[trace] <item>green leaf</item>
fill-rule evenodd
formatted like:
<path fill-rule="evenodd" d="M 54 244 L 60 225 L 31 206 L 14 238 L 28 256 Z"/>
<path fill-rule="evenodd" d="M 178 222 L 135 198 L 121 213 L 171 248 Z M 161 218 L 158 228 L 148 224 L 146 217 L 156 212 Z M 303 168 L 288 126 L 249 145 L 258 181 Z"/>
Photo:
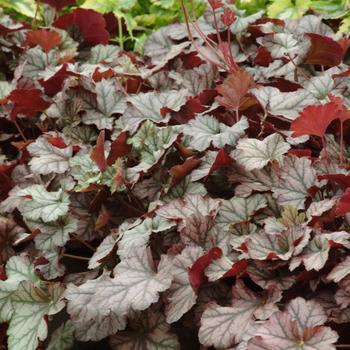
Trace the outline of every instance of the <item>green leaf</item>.
<path fill-rule="evenodd" d="M 60 174 L 65 172 L 69 169 L 69 164 L 68 160 L 72 157 L 72 147 L 61 148 L 53 146 L 46 137 L 39 137 L 36 141 L 28 145 L 27 149 L 32 157 L 29 163 L 31 170 L 34 174 L 41 174 L 45 175 L 55 173 Z"/>
<path fill-rule="evenodd" d="M 12 84 L 6 81 L 0 81 L 0 99 L 4 98 L 6 96 L 10 93 L 13 88 Z"/>
<path fill-rule="evenodd" d="M 49 344 L 48 345 L 47 350 L 67 350 L 72 349 L 74 341 L 74 334 L 73 336 L 74 329 L 71 321 L 68 321 L 64 323 L 52 333 L 51 339 Z"/>
<path fill-rule="evenodd" d="M 46 67 L 50 64 L 54 65 L 58 62 L 58 58 L 57 51 L 51 50 L 47 55 L 38 47 L 34 47 L 25 51 L 25 52 L 20 59 L 21 63 L 24 63 L 23 72 L 23 76 L 30 78 L 34 78 L 38 77 L 45 71 Z"/>
<path fill-rule="evenodd" d="M 6 268 L 7 280 L 0 282 L 0 321 L 9 321 L 9 327 L 7 331 L 8 339 L 8 350 L 34 350 L 38 347 L 39 340 L 44 340 L 47 335 L 47 323 L 43 316 L 54 314 L 60 311 L 66 305 L 61 299 L 63 291 L 62 286 L 58 283 L 52 283 L 41 281 L 35 273 L 35 268 L 28 258 L 23 256 L 16 256 L 9 259 Z"/>
<path fill-rule="evenodd" d="M 11 317 L 13 312 L 13 306 L 11 300 L 11 295 L 16 291 L 18 284 L 22 281 L 31 281 L 35 283 L 39 282 L 39 278 L 34 272 L 34 266 L 30 262 L 28 258 L 23 256 L 14 256 L 7 261 L 6 268 L 7 280 L 3 281 L 0 281 L 0 322 L 4 321 L 8 321 Z"/>
<path fill-rule="evenodd" d="M 71 168 L 71 174 L 78 183 L 74 189 L 78 192 L 84 190 L 92 184 L 103 185 L 110 187 L 112 192 L 113 192 L 125 189 L 123 186 L 116 188 L 114 178 L 123 167 L 122 161 L 118 160 L 111 166 L 107 166 L 105 170 L 101 172 L 95 162 L 91 159 L 90 154 L 82 154 L 78 153 L 72 158 L 69 161 Z"/>
<path fill-rule="evenodd" d="M 47 324 L 43 316 L 54 314 L 60 311 L 66 305 L 61 299 L 63 288 L 57 283 L 48 285 L 47 291 L 36 287 L 29 281 L 22 281 L 19 285 L 17 290 L 12 294 L 11 299 L 14 306 L 14 312 L 11 319 L 7 333 L 8 337 L 8 344 L 9 350 L 34 350 L 38 347 L 39 340 L 44 340 L 47 336 Z"/>
<path fill-rule="evenodd" d="M 324 17 L 327 18 L 338 18 L 343 16 L 347 14 L 349 10 L 348 5 L 349 2 L 346 0 L 311 0 L 311 3 L 310 8 Z"/>
<path fill-rule="evenodd" d="M 283 157 L 286 152 L 290 149 L 290 145 L 284 141 L 283 137 L 276 133 L 270 135 L 263 140 L 252 138 L 248 138 L 240 139 L 235 150 L 231 154 L 236 161 L 246 169 L 250 171 L 256 169 L 260 169 L 264 167 L 269 163 L 276 160 L 279 164 L 283 163 Z"/>
<path fill-rule="evenodd" d="M 8 8 L 25 16 L 33 18 L 35 14 L 36 5 L 34 0 L 1 0 L 0 3 L 0 7 L 3 7 Z"/>
<path fill-rule="evenodd" d="M 61 189 L 55 192 L 48 192 L 43 185 L 32 185 L 18 192 L 18 196 L 29 196 L 32 198 L 24 197 L 23 202 L 20 206 L 19 209 L 23 216 L 27 219 L 35 221 L 41 219 L 45 222 L 49 222 L 54 221 L 68 212 L 70 202 L 68 194 Z"/>
<path fill-rule="evenodd" d="M 118 244 L 118 255 L 122 258 L 127 257 L 135 248 L 140 247 L 144 247 L 148 244 L 151 234 L 168 230 L 176 225 L 175 223 L 167 220 L 161 217 L 157 216 L 153 218 L 146 218 L 143 222 L 138 225 L 131 228 L 122 233 L 122 237 Z"/>
<path fill-rule="evenodd" d="M 104 13 L 118 11 L 129 10 L 133 7 L 134 7 L 137 2 L 137 0 L 86 0 L 81 6 L 82 8 L 86 8 L 95 10 Z"/>
<path fill-rule="evenodd" d="M 111 284 L 111 280 L 106 272 L 99 277 L 92 280 L 88 280 L 79 286 L 75 286 L 74 284 L 69 284 L 65 292 L 65 297 L 68 301 L 67 310 L 70 316 L 74 326 L 77 339 L 85 341 L 92 340 L 99 340 L 105 337 L 125 328 L 126 326 L 126 320 L 124 316 L 117 315 L 115 312 L 99 307 L 99 302 L 98 297 L 103 287 Z M 113 304 L 109 306 L 112 308 Z"/>
<path fill-rule="evenodd" d="M 345 33 L 350 31 L 350 17 L 345 17 L 341 22 L 341 23 L 338 30 L 340 34 L 341 33 Z"/>
<path fill-rule="evenodd" d="M 156 123 L 164 123 L 168 121 L 171 115 L 162 115 L 161 110 L 166 107 L 174 111 L 179 111 L 182 105 L 186 104 L 186 99 L 188 92 L 185 88 L 180 90 L 172 90 L 164 92 L 159 92 L 155 91 L 131 95 L 127 100 L 133 105 L 128 107 L 123 115 L 118 121 L 124 128 L 125 131 L 131 131 L 132 133 L 136 131 L 140 123 L 146 120 L 150 120 Z"/>
<path fill-rule="evenodd" d="M 297 19 L 301 17 L 309 8 L 311 4 L 311 0 L 273 0 L 271 4 L 268 6 L 267 11 L 268 16 L 273 18 L 288 19 Z"/>
<path fill-rule="evenodd" d="M 253 14 L 259 11 L 264 10 L 265 10 L 266 6 L 267 6 L 268 0 L 248 0 L 250 1 L 242 0 L 238 0 L 235 2 L 235 6 L 239 9 L 245 10 L 248 15 Z"/>
<path fill-rule="evenodd" d="M 194 119 L 190 120 L 184 127 L 183 134 L 190 136 L 190 145 L 194 150 L 203 151 L 209 147 L 211 143 L 214 147 L 220 148 L 226 145 L 235 145 L 239 139 L 244 134 L 244 130 L 248 128 L 248 123 L 246 118 L 242 117 L 238 122 L 231 126 L 228 126 L 218 121 L 214 116 L 204 115 L 199 115 Z"/>
<path fill-rule="evenodd" d="M 26 221 L 27 224 L 33 231 L 39 228 L 40 232 L 35 238 L 35 244 L 38 249 L 43 250 L 52 250 L 58 247 L 63 247 L 69 239 L 69 234 L 75 232 L 78 226 L 78 220 L 71 217 L 65 217 L 60 220 L 46 223 L 42 221 Z"/>
<path fill-rule="evenodd" d="M 96 104 L 96 108 L 92 108 L 92 106 L 88 109 L 83 117 L 83 122 L 86 124 L 94 124 L 100 129 L 107 129 L 111 130 L 113 125 L 114 119 L 112 115 L 115 113 L 123 113 L 126 107 L 126 100 L 123 93 L 118 89 L 114 80 L 109 80 L 103 79 L 95 84 Z"/>
<path fill-rule="evenodd" d="M 170 332 L 170 326 L 165 321 L 164 316 L 160 313 L 152 310 L 148 310 L 145 312 L 136 314 L 131 320 L 130 325 L 131 330 L 119 332 L 110 338 L 110 345 L 113 350 L 145 349 L 160 350 L 176 350 L 181 348 L 176 335 Z"/>
<path fill-rule="evenodd" d="M 120 49 L 118 46 L 114 45 L 104 45 L 100 44 L 95 46 L 91 49 L 90 56 L 88 62 L 92 64 L 96 64 L 104 62 L 106 63 L 110 63 L 117 60 L 119 55 Z"/>
<path fill-rule="evenodd" d="M 176 141 L 179 135 L 179 128 L 170 126 L 164 127 L 157 127 L 154 123 L 149 120 L 146 120 L 135 135 L 127 142 L 133 145 L 133 151 L 137 153 L 139 156 L 140 163 L 138 165 L 128 169 L 128 178 L 135 180 L 137 179 L 137 174 L 144 174 L 160 161 L 167 151 Z"/>

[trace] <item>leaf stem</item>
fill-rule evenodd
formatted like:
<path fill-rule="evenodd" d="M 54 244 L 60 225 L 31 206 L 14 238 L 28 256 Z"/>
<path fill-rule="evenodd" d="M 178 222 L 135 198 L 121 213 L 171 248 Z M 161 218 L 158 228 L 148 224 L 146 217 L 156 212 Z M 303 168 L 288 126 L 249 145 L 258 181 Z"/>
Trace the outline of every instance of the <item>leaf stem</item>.
<path fill-rule="evenodd" d="M 39 10 L 40 1 L 38 0 L 34 1 L 36 2 L 36 6 L 34 16 L 32 20 L 31 26 L 34 31 L 36 28 L 36 23 L 37 17 Z"/>
<path fill-rule="evenodd" d="M 237 122 L 239 121 L 239 108 L 238 106 L 235 110 L 236 123 Z"/>
<path fill-rule="evenodd" d="M 212 10 L 214 21 L 214 25 L 216 33 L 217 39 L 220 46 L 222 43 L 221 36 L 219 30 L 218 24 L 216 16 L 216 12 L 214 8 L 212 6 Z"/>
<path fill-rule="evenodd" d="M 188 34 L 188 36 L 194 47 L 200 55 L 202 55 L 207 61 L 212 63 L 212 64 L 224 69 L 224 65 L 220 64 L 221 63 L 216 62 L 200 49 L 197 43 L 193 37 L 190 27 L 190 21 L 188 12 L 184 3 L 184 0 L 181 0 L 181 5 L 183 13 L 185 18 L 185 22 Z M 192 24 L 194 28 L 198 33 L 201 37 L 203 41 L 207 43 L 209 51 L 214 51 L 214 55 L 218 56 L 214 48 L 213 48 L 205 37 L 205 35 L 203 39 L 202 35 L 204 35 L 198 26 L 197 27 L 194 22 Z"/>
<path fill-rule="evenodd" d="M 321 137 L 322 143 L 322 145 L 324 152 L 326 158 L 329 158 L 326 145 L 325 138 L 324 136 Z"/>
<path fill-rule="evenodd" d="M 122 28 L 122 20 L 121 16 L 117 16 L 118 26 L 118 34 L 119 40 L 118 38 L 119 45 L 122 51 L 124 50 L 124 40 Z"/>
<path fill-rule="evenodd" d="M 21 136 L 24 142 L 27 142 L 28 141 L 21 128 L 18 123 L 16 118 L 14 118 L 13 121 L 14 124 Z"/>
<path fill-rule="evenodd" d="M 72 234 L 73 238 L 78 241 L 89 249 L 93 252 L 97 251 L 96 250 L 93 246 L 81 239 L 78 235 L 74 234 Z"/>
<path fill-rule="evenodd" d="M 292 63 L 298 73 L 299 71 L 303 77 L 307 80 L 309 80 L 310 79 L 300 67 L 298 66 L 290 55 L 289 53 L 288 56 L 288 57 Z"/>
<path fill-rule="evenodd" d="M 343 133 L 344 135 L 343 128 L 343 123 L 344 122 L 340 121 L 340 162 L 342 166 L 344 162 L 344 137 Z"/>
<path fill-rule="evenodd" d="M 80 260 L 89 261 L 90 259 L 91 258 L 80 256 L 74 255 L 66 253 L 64 253 L 63 256 L 69 258 Z"/>

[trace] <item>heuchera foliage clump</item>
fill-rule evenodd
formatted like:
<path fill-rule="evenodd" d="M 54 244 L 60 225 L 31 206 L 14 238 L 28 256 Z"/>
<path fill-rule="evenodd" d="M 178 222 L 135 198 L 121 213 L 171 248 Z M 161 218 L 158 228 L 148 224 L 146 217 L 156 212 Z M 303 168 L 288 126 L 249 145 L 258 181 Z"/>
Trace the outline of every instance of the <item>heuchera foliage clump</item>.
<path fill-rule="evenodd" d="M 187 24 L 174 24 L 154 32 L 145 44 L 143 57 L 124 51 L 109 43 L 108 27 L 103 16 L 92 10 L 76 9 L 57 18 L 45 28 L 32 28 L 29 24 L 15 22 L 5 15 L 0 16 L 0 34 L 2 77 L 0 84 L 0 200 L 0 339 L 11 350 L 70 349 L 74 341 L 99 341 L 108 337 L 111 349 L 182 349 L 208 348 L 246 350 L 330 350 L 345 342 L 344 327 L 350 320 L 350 258 L 349 254 L 350 170 L 349 120 L 350 116 L 350 69 L 344 62 L 350 40 L 339 36 L 319 17 L 310 14 L 296 21 L 270 20 L 259 13 L 249 16 L 222 1 L 211 0 L 203 16 L 194 22 L 187 8 L 183 8 Z"/>

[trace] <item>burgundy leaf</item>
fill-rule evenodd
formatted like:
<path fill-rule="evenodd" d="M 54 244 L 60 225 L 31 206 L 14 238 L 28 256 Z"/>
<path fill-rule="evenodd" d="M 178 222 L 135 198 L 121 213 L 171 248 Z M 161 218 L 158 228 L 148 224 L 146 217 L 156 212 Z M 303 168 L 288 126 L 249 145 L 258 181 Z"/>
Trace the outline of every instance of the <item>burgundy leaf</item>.
<path fill-rule="evenodd" d="M 103 130 L 102 129 L 98 137 L 96 144 L 93 148 L 90 156 L 92 160 L 94 160 L 100 170 L 100 171 L 104 171 L 107 165 L 107 161 L 106 160 L 104 151 L 105 135 L 105 131 Z"/>
<path fill-rule="evenodd" d="M 308 52 L 306 59 L 306 63 L 326 66 L 331 67 L 338 65 L 342 62 L 344 54 L 343 48 L 337 42 L 330 38 L 326 36 L 321 35 L 314 33 L 307 33 L 307 35 L 311 41 L 311 45 Z"/>
<path fill-rule="evenodd" d="M 330 124 L 333 120 L 337 119 L 339 112 L 339 108 L 337 104 L 333 102 L 330 102 L 324 105 L 310 106 L 305 108 L 300 114 L 292 123 L 290 129 L 293 133 L 293 137 L 296 137 L 306 135 L 314 135 L 324 137 L 326 130 Z"/>
<path fill-rule="evenodd" d="M 171 186 L 173 186 L 180 182 L 184 177 L 191 173 L 191 171 L 199 166 L 201 162 L 199 159 L 193 158 L 187 158 L 184 163 L 177 165 L 173 166 L 170 170 L 169 172 L 172 177 L 171 184 Z"/>
<path fill-rule="evenodd" d="M 26 34 L 26 39 L 23 44 L 26 45 L 32 46 L 36 46 L 38 45 L 47 53 L 52 49 L 57 46 L 61 44 L 61 38 L 60 34 L 54 31 L 42 29 L 42 30 L 31 31 L 27 31 Z"/>
<path fill-rule="evenodd" d="M 340 216 L 344 215 L 349 212 L 350 212 L 350 188 L 348 188 L 342 196 L 339 201 L 336 207 L 336 215 Z"/>
<path fill-rule="evenodd" d="M 128 134 L 126 132 L 122 132 L 111 144 L 111 149 L 109 154 L 107 158 L 107 164 L 110 165 L 114 164 L 114 163 L 119 157 L 123 157 L 128 155 L 131 151 L 132 147 L 131 145 L 127 143 Z"/>
<path fill-rule="evenodd" d="M 68 29 L 73 26 L 78 27 L 83 36 L 85 41 L 93 45 L 102 44 L 108 44 L 109 38 L 109 34 L 106 29 L 106 23 L 104 17 L 96 11 L 78 8 L 71 13 L 65 14 L 56 19 L 54 23 L 55 27 L 63 29 Z"/>
<path fill-rule="evenodd" d="M 205 254 L 195 261 L 195 263 L 190 267 L 188 271 L 189 277 L 190 282 L 193 289 L 197 290 L 203 282 L 205 278 L 204 271 L 210 264 L 212 261 L 221 258 L 222 254 L 222 250 L 218 247 L 214 247 L 211 249 Z"/>
<path fill-rule="evenodd" d="M 79 77 L 79 74 L 67 70 L 67 64 L 65 63 L 53 76 L 46 80 L 40 80 L 40 83 L 43 87 L 45 91 L 45 94 L 51 97 L 53 96 L 61 90 L 65 79 L 71 76 Z"/>
<path fill-rule="evenodd" d="M 12 112 L 12 117 L 16 117 L 18 113 L 31 117 L 35 117 L 38 112 L 42 112 L 50 106 L 50 103 L 45 100 L 41 97 L 41 90 L 33 88 L 28 89 L 24 88 L 19 88 L 12 91 L 7 98 L 15 104 L 14 108 Z"/>

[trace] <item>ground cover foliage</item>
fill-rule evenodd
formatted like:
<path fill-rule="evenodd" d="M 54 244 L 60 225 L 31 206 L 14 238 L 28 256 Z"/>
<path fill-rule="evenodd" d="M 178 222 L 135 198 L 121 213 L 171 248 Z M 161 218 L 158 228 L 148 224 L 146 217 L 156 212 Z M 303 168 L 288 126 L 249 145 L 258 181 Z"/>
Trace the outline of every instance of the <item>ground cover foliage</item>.
<path fill-rule="evenodd" d="M 307 15 L 298 20 L 262 19 L 262 12 L 249 15 L 222 1 L 211 0 L 203 16 L 194 22 L 190 8 L 183 8 L 186 23 L 164 27 L 152 34 L 145 44 L 143 56 L 124 51 L 110 43 L 110 32 L 104 16 L 92 10 L 76 9 L 55 18 L 44 27 L 16 21 L 3 14 L 0 19 L 1 70 L 3 74 L 0 84 L 0 188 L 0 337 L 2 344 L 12 350 L 70 349 L 75 341 L 96 342 L 107 339 L 110 349 L 193 349 L 280 350 L 284 349 L 325 350 L 344 348 L 347 344 L 346 330 L 350 316 L 350 264 L 349 251 L 350 173 L 349 169 L 350 69 L 345 62 L 350 40 L 338 34 L 318 16 Z"/>

